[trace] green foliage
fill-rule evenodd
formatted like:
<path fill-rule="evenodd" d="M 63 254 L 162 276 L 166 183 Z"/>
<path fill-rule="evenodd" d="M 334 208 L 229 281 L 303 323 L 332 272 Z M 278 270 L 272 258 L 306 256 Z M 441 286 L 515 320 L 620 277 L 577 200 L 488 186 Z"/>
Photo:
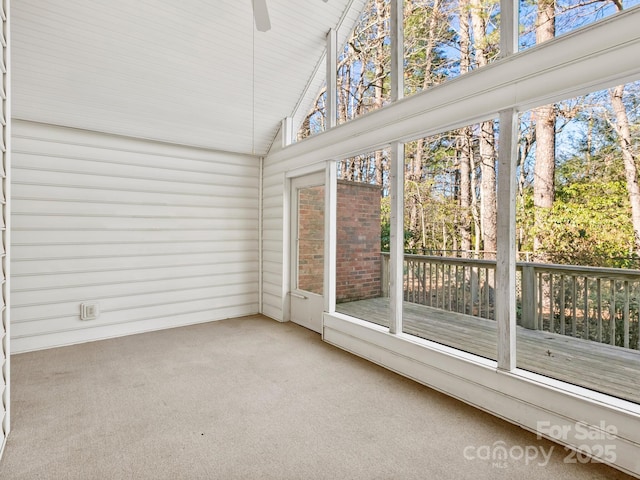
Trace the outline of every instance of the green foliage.
<path fill-rule="evenodd" d="M 381 252 L 390 252 L 390 197 L 386 196 L 381 199 Z"/>
<path fill-rule="evenodd" d="M 427 2 L 413 2 L 404 19 L 405 59 L 405 89 L 407 94 L 419 91 L 430 85 L 441 83 L 450 76 L 451 69 L 455 63 L 447 56 L 446 51 L 447 46 L 453 43 L 456 33 L 447 20 L 447 14 L 446 10 L 434 11 L 433 6 Z M 433 19 L 437 20 L 432 28 L 431 20 Z"/>
<path fill-rule="evenodd" d="M 556 192 L 556 198 L 553 208 L 549 210 L 541 209 L 533 212 L 539 219 L 538 225 L 531 228 L 530 237 L 538 236 L 541 243 L 539 252 L 551 263 L 615 267 L 627 267 L 633 265 L 629 258 L 633 249 L 633 230 L 629 215 L 630 208 L 626 191 L 626 186 L 623 181 L 609 180 L 611 181 L 579 182 L 559 187 Z"/>
<path fill-rule="evenodd" d="M 381 199 L 381 252 L 390 252 L 390 197 L 388 196 Z M 408 231 L 404 231 L 404 245 L 407 245 L 411 237 L 411 233 Z"/>

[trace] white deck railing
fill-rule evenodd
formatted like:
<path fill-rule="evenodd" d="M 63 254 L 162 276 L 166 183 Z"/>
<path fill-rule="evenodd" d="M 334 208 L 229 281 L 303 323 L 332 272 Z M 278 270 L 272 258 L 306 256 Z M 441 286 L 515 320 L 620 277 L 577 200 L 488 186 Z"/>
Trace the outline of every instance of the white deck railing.
<path fill-rule="evenodd" d="M 635 270 L 517 262 L 517 324 L 527 328 L 552 332 L 628 348 L 640 350 L 639 320 L 640 312 L 640 270 Z M 448 311 L 491 319 L 494 315 L 495 260 L 484 260 L 434 256 L 404 255 L 404 300 Z M 382 276 L 383 294 L 388 297 L 389 285 L 389 254 L 382 253 Z"/>

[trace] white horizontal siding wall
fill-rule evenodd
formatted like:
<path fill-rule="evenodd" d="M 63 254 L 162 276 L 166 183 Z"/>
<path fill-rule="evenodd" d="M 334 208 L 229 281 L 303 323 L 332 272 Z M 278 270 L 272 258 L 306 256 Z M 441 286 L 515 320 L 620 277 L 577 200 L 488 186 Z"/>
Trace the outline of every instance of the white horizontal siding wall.
<path fill-rule="evenodd" d="M 10 429 L 10 316 L 9 301 L 10 266 L 9 262 L 10 254 L 10 229 L 9 207 L 11 194 L 10 189 L 10 121 L 10 101 L 9 72 L 10 68 L 9 53 L 9 0 L 1 0 L 0 5 L 0 171 L 0 261 L 1 265 L 0 278 L 0 459 L 3 452 Z"/>
<path fill-rule="evenodd" d="M 284 174 L 283 165 L 270 165 L 265 161 L 263 184 L 262 226 L 263 230 L 262 243 L 262 313 L 279 321 L 283 321 L 283 302 L 284 298 L 283 275 L 283 253 L 284 249 L 283 238 L 284 206 Z"/>
<path fill-rule="evenodd" d="M 14 166 L 12 177 L 12 351 L 19 352 L 256 313 L 258 309 L 258 228 L 259 162 L 256 158 L 126 138 L 23 121 L 14 121 L 12 151 Z M 80 321 L 80 303 L 98 303 L 101 315 L 95 320 Z"/>

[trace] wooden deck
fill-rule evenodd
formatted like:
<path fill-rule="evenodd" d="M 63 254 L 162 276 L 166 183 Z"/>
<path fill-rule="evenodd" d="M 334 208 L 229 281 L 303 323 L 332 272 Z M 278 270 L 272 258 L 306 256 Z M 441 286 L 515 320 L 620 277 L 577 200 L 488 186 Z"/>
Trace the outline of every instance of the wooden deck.
<path fill-rule="evenodd" d="M 517 327 L 517 366 L 521 368 L 640 404 L 640 352 L 572 337 Z M 495 360 L 497 356 L 497 329 L 495 321 L 445 311 L 412 303 L 404 302 L 404 332 L 474 354 Z M 340 304 L 335 308 L 338 312 L 388 327 L 389 298 L 376 298 Z"/>

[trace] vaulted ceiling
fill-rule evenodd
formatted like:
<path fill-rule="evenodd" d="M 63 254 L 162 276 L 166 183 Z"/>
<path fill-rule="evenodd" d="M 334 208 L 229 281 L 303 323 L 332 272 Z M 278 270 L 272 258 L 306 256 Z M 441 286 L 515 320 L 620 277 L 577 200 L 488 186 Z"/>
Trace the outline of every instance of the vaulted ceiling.
<path fill-rule="evenodd" d="M 268 152 L 283 118 L 292 115 L 299 123 L 310 108 L 324 80 L 325 37 L 330 28 L 337 28 L 339 44 L 345 41 L 364 5 L 364 0 L 267 0 L 272 28 L 267 32 L 256 32 L 250 0 L 135 0 L 12 0 L 12 117 L 40 122 L 226 151 L 262 155 Z"/>

